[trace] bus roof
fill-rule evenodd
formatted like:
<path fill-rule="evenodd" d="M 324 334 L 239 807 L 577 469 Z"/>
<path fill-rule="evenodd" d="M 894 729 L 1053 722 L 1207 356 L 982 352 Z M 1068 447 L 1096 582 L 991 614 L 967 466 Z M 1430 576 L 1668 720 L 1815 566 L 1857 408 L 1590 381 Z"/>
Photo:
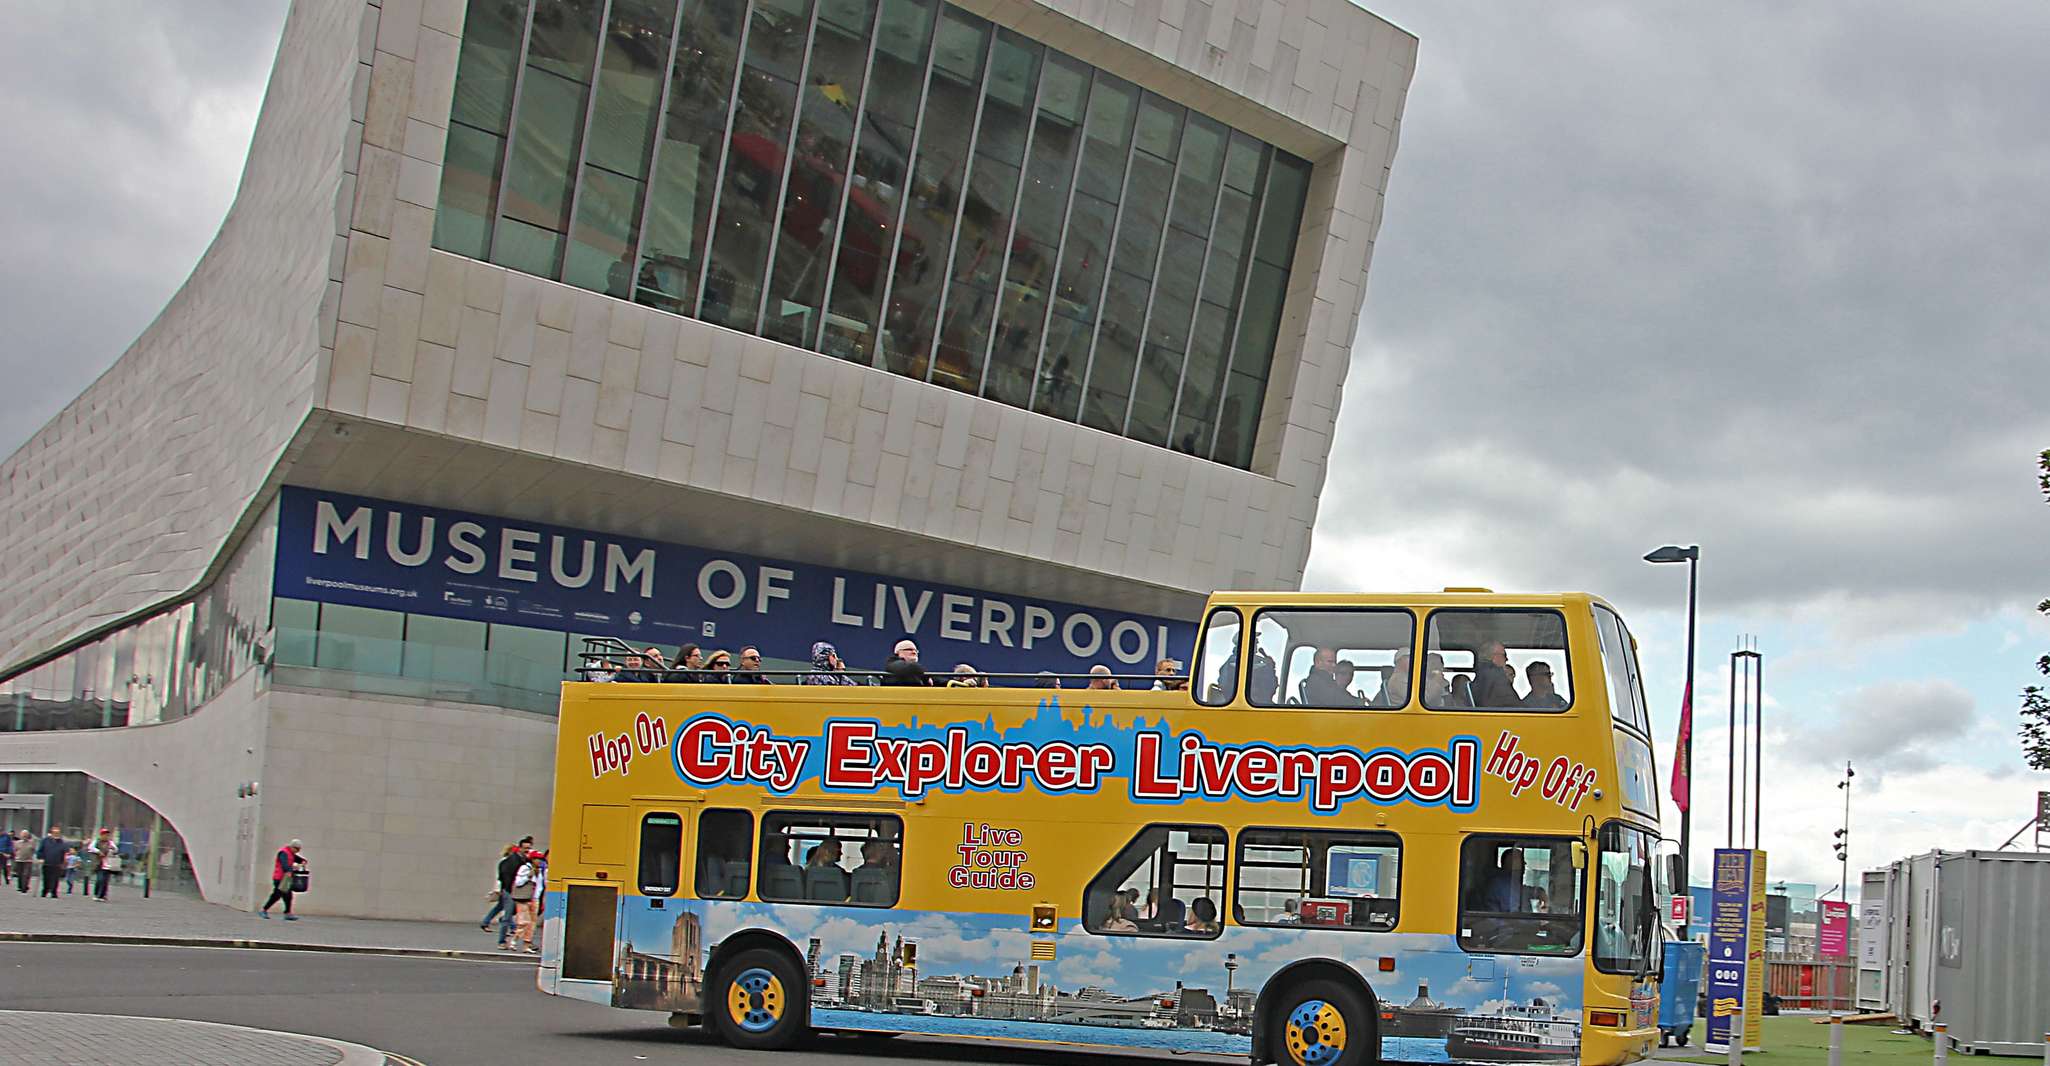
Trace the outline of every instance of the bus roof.
<path fill-rule="evenodd" d="M 1263 591 L 1219 591 L 1210 596 L 1209 605 L 1270 608 L 1368 606 L 1403 607 L 1582 607 L 1592 604 L 1609 605 L 1599 597 L 1586 592 L 1498 592 L 1490 590 L 1446 590 L 1430 592 L 1376 592 L 1318 593 Z"/>

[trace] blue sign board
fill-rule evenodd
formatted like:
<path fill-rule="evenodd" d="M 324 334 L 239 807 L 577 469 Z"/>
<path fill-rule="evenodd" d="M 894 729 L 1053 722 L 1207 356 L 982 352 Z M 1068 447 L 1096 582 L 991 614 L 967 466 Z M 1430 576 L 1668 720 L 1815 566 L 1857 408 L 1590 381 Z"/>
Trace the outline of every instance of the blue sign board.
<path fill-rule="evenodd" d="M 1709 939 L 1704 978 L 1709 1009 L 1706 1044 L 1713 1049 L 1728 1048 L 1732 1016 L 1742 1010 L 1746 997 L 1746 972 L 1750 923 L 1753 852 L 1743 849 L 1714 849 L 1708 913 Z"/>
<path fill-rule="evenodd" d="M 964 661 L 983 671 L 1081 673 L 1101 662 L 1119 673 L 1149 674 L 1160 657 L 1190 658 L 1196 631 L 1191 621 L 1107 610 L 736 553 L 716 551 L 331 492 L 288 487 L 281 491 L 276 592 L 278 596 L 627 639 L 673 651 L 685 642 L 730 649 L 752 643 L 768 658 L 808 662 L 813 641 L 832 641 L 850 669 L 880 669 L 895 642 L 907 636 L 918 642 L 927 670 L 941 673 Z"/>

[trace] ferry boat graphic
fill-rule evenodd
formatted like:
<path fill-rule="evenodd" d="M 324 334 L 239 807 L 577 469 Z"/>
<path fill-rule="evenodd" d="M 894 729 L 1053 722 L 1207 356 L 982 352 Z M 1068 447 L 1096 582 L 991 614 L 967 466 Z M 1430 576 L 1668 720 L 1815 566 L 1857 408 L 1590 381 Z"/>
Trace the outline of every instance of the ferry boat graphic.
<path fill-rule="evenodd" d="M 1551 1062 L 1577 1059 L 1579 1052 L 1579 1034 L 1577 1021 L 1556 1017 L 1547 1001 L 1539 997 L 1526 1006 L 1509 1006 L 1499 1015 L 1462 1017 L 1446 1036 L 1446 1057 L 1457 1062 L 1496 1063 L 1509 1062 Z"/>

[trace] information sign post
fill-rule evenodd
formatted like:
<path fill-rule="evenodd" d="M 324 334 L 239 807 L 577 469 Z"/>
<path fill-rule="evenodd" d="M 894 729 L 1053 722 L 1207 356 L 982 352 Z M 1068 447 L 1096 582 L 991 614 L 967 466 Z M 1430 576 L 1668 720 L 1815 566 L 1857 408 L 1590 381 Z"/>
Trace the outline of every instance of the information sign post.
<path fill-rule="evenodd" d="M 1747 1051 L 1761 1048 L 1759 1021 L 1762 1012 L 1765 969 L 1764 940 L 1766 854 L 1755 849 L 1716 849 L 1713 857 L 1706 981 L 1709 1012 L 1706 1044 L 1710 1051 L 1728 1051 L 1734 1042 Z M 1733 1040 L 1732 1021 L 1740 1027 Z"/>

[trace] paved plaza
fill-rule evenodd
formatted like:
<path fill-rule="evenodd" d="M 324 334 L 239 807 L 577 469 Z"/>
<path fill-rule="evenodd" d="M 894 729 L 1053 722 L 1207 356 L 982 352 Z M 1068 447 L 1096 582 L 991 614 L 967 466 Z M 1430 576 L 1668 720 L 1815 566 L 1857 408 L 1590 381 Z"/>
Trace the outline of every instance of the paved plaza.
<path fill-rule="evenodd" d="M 145 1062 L 158 1066 L 384 1066 L 389 1062 L 383 1053 L 358 1045 L 328 1039 L 206 1022 L 59 1012 L 0 1010 L 0 1028 L 12 1033 L 36 1032 L 34 1041 L 8 1040 L 0 1043 L 0 1066 L 50 1066 L 129 1066 Z"/>
<path fill-rule="evenodd" d="M 405 952 L 482 954 L 512 959 L 520 956 L 497 952 L 495 934 L 480 931 L 476 924 L 306 916 L 289 923 L 274 915 L 271 919 L 177 894 L 157 894 L 145 900 L 138 892 L 115 890 L 107 903 L 98 903 L 82 892 L 51 899 L 16 892 L 11 886 L 0 892 L 0 939 L 82 938 L 200 943 L 250 941 L 261 945 Z M 487 905 L 479 893 L 479 918 Z"/>

